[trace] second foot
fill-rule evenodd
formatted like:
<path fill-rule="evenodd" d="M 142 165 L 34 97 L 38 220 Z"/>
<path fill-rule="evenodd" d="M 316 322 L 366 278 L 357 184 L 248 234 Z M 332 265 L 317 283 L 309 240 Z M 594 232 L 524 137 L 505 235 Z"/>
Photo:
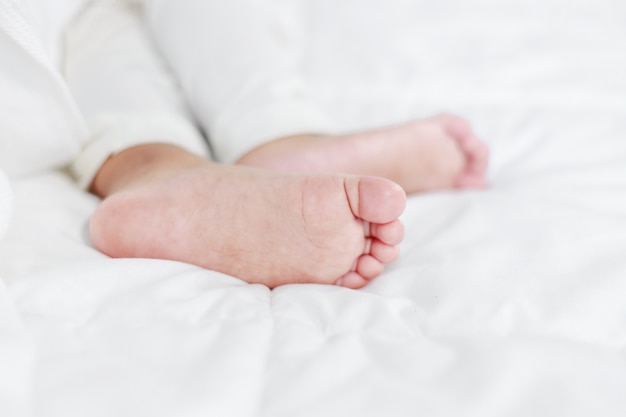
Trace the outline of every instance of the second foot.
<path fill-rule="evenodd" d="M 239 160 L 240 164 L 280 170 L 307 172 L 342 172 L 359 175 L 371 175 L 385 177 L 401 185 L 408 194 L 454 188 L 484 188 L 487 183 L 485 177 L 489 153 L 486 145 L 476 137 L 465 119 L 451 115 L 441 115 L 388 128 L 353 134 L 334 136 L 308 135 L 294 136 L 273 141 L 256 148 Z"/>

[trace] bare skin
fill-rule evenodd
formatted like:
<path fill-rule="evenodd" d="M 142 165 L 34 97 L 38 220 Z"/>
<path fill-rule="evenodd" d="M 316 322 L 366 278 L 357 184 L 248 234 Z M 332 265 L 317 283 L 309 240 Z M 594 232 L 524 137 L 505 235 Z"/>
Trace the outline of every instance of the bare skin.
<path fill-rule="evenodd" d="M 405 207 L 406 195 L 398 185 L 386 179 L 348 175 L 288 174 L 248 167 L 220 165 L 170 145 L 150 144 L 128 149 L 110 158 L 101 168 L 92 185 L 92 191 L 105 199 L 94 213 L 90 225 L 92 240 L 98 249 L 112 257 L 143 257 L 168 259 L 186 262 L 231 275 L 252 283 L 259 283 L 272 287 L 292 283 L 311 283 L 334 284 L 358 289 L 382 272 L 384 265 L 396 259 L 404 231 L 398 218 Z"/>
<path fill-rule="evenodd" d="M 488 160 L 488 147 L 473 134 L 468 123 L 462 118 L 451 115 L 442 115 L 389 128 L 354 134 L 334 136 L 310 135 L 291 136 L 267 143 L 251 151 L 239 160 L 239 164 L 293 172 L 338 172 L 385 177 L 401 185 L 408 194 L 452 188 L 482 188 L 486 186 L 485 174 Z"/>
<path fill-rule="evenodd" d="M 403 227 L 398 218 L 405 206 L 406 194 L 453 188 L 481 188 L 486 186 L 485 174 L 489 151 L 463 119 L 447 114 L 381 130 L 340 136 L 298 135 L 270 142 L 248 153 L 234 166 L 220 165 L 170 145 L 154 144 L 131 148 L 109 159 L 103 166 L 94 180 L 92 191 L 105 199 L 91 218 L 91 235 L 96 248 L 114 257 L 146 257 L 184 261 L 271 287 L 292 283 L 321 283 L 360 288 L 382 272 L 384 266 L 397 258 L 399 244 L 403 237 Z M 345 172 L 340 175 L 317 174 L 320 172 Z M 297 174 L 278 171 L 302 172 Z"/>

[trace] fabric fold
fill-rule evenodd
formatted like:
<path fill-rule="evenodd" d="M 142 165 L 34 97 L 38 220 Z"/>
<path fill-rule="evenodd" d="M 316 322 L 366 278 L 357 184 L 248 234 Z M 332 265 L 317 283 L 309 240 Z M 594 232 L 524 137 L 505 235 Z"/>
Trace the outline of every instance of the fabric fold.
<path fill-rule="evenodd" d="M 9 182 L 5 174 L 0 170 L 0 240 L 3 237 L 10 220 L 11 216 L 13 201 L 12 193 Z"/>

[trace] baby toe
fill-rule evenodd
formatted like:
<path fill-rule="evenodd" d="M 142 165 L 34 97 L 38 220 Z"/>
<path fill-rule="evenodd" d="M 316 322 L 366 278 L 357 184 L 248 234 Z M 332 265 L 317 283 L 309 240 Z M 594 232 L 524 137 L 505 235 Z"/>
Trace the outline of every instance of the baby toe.
<path fill-rule="evenodd" d="M 365 278 L 356 272 L 352 271 L 346 274 L 337 280 L 334 284 L 340 286 L 352 289 L 357 289 L 361 288 L 366 285 L 370 281 Z"/>

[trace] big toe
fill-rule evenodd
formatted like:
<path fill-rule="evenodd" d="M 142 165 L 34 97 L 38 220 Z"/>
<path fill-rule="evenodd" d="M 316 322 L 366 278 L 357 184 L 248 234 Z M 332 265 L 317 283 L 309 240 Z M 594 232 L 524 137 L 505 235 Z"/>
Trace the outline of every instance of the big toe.
<path fill-rule="evenodd" d="M 406 194 L 402 187 L 395 183 L 384 178 L 376 177 L 347 177 L 344 183 L 345 191 L 352 211 L 355 216 L 367 222 L 382 224 L 391 222 L 399 217 L 405 209 L 406 203 Z"/>
<path fill-rule="evenodd" d="M 442 115 L 438 118 L 443 122 L 447 132 L 457 143 L 466 160 L 465 169 L 457 181 L 457 186 L 463 188 L 482 187 L 486 186 L 485 173 L 487 169 L 489 158 L 489 147 L 475 135 L 470 125 L 465 119 L 452 115 Z"/>

